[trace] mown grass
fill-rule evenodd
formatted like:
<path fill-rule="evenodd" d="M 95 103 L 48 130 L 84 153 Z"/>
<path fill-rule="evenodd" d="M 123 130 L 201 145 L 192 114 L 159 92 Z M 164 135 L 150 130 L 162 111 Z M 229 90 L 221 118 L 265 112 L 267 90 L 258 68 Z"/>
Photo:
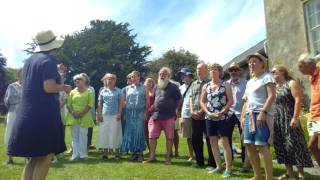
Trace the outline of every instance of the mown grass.
<path fill-rule="evenodd" d="M 157 156 L 158 162 L 150 164 L 145 164 L 133 162 L 130 162 L 127 155 L 123 156 L 120 161 L 116 161 L 111 157 L 109 160 L 103 161 L 99 159 L 97 150 L 93 150 L 89 152 L 89 159 L 84 161 L 72 162 L 68 161 L 70 154 L 62 154 L 58 163 L 52 164 L 47 179 L 50 180 L 81 180 L 128 179 L 162 179 L 166 180 L 175 179 L 188 179 L 192 180 L 197 179 L 201 180 L 222 179 L 219 175 L 209 175 L 205 169 L 195 169 L 190 167 L 191 163 L 186 161 L 187 157 L 187 151 L 186 140 L 182 138 L 180 140 L 180 157 L 173 159 L 173 164 L 169 166 L 164 165 L 165 141 L 163 135 L 159 141 L 157 149 Z M 14 158 L 15 164 L 13 165 L 0 165 L 0 180 L 15 180 L 20 179 L 20 175 L 24 166 L 24 158 Z M 239 169 L 241 166 L 241 160 L 236 158 L 233 164 L 233 175 L 231 179 L 246 179 L 251 177 L 253 173 L 243 174 L 239 173 Z M 4 124 L 0 119 L 0 162 L 5 161 L 6 157 L 5 152 L 5 148 L 3 144 Z M 276 177 L 285 172 L 283 165 L 274 164 L 274 176 Z M 70 129 L 67 127 L 66 136 L 66 141 L 68 146 L 70 146 Z M 235 130 L 234 143 L 239 142 L 238 132 Z M 96 137 L 98 128 L 94 127 L 94 136 L 93 141 L 96 142 Z M 315 176 L 307 175 L 307 179 L 319 179 L 319 177 Z"/>

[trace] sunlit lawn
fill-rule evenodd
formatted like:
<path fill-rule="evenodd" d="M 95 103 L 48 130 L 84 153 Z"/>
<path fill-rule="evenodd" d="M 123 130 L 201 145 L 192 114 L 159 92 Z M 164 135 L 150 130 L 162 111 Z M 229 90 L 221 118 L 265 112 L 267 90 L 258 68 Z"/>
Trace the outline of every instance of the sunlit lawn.
<path fill-rule="evenodd" d="M 103 161 L 99 159 L 97 150 L 91 150 L 89 153 L 89 159 L 84 161 L 69 162 L 70 154 L 64 154 L 60 157 L 59 162 L 51 166 L 47 179 L 52 180 L 89 180 L 112 179 L 166 179 L 164 180 L 173 179 L 197 179 L 201 180 L 222 179 L 219 175 L 209 175 L 205 169 L 196 169 L 190 167 L 191 163 L 186 161 L 187 157 L 187 151 L 186 140 L 181 138 L 180 141 L 180 157 L 173 159 L 173 165 L 164 165 L 165 142 L 163 137 L 161 137 L 158 144 L 157 151 L 157 158 L 158 162 L 150 164 L 145 164 L 128 161 L 128 156 L 122 156 L 121 160 L 117 161 L 110 157 L 109 160 Z M 15 164 L 13 165 L 0 165 L 0 180 L 15 180 L 20 179 L 20 175 L 24 164 L 24 159 L 20 158 L 14 158 Z M 233 175 L 231 179 L 246 179 L 251 177 L 253 173 L 243 174 L 239 173 L 239 169 L 241 166 L 241 160 L 237 158 L 233 164 Z M 5 153 L 5 149 L 3 144 L 4 124 L 0 119 L 0 162 L 4 162 L 6 158 Z M 274 163 L 274 175 L 277 176 L 284 173 L 284 168 Z M 70 129 L 67 128 L 67 137 L 66 141 L 68 146 L 70 146 Z M 96 137 L 98 128 L 94 127 L 94 136 L 93 141 L 96 142 Z M 319 179 L 319 177 L 307 175 L 307 179 Z M 238 142 L 236 135 L 233 142 Z"/>

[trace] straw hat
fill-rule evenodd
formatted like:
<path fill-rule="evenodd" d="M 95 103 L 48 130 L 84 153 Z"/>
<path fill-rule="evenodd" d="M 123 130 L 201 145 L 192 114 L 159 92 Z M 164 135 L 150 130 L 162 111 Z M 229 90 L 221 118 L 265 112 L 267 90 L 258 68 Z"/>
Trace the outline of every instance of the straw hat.
<path fill-rule="evenodd" d="M 50 30 L 45 30 L 47 31 L 42 31 L 38 33 L 37 34 L 35 37 L 36 42 L 38 45 L 36 52 L 47 51 L 48 51 L 59 48 L 63 45 L 64 39 L 60 38 L 59 38 L 53 34 L 54 33 Z"/>
<path fill-rule="evenodd" d="M 228 70 L 231 69 L 241 69 L 238 63 L 234 62 L 233 63 L 232 62 L 228 68 Z"/>
<path fill-rule="evenodd" d="M 264 64 L 264 69 L 266 69 L 268 65 L 267 58 L 262 55 L 258 53 L 253 53 L 255 54 L 248 55 L 246 59 L 247 64 L 249 60 L 249 59 L 253 57 L 255 57 L 262 61 Z"/>

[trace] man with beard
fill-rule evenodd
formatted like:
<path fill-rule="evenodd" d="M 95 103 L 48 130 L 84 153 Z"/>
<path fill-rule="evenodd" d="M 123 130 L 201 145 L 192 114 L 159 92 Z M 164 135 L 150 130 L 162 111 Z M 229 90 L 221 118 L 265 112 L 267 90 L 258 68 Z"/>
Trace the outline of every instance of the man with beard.
<path fill-rule="evenodd" d="M 178 86 L 169 81 L 171 76 L 171 70 L 166 67 L 160 68 L 158 81 L 155 93 L 154 109 L 149 121 L 148 125 L 149 131 L 150 155 L 149 159 L 143 163 L 151 162 L 155 161 L 155 152 L 157 143 L 157 139 L 158 139 L 162 129 L 165 133 L 166 137 L 166 159 L 165 164 L 167 165 L 171 164 L 171 157 L 174 134 L 174 131 L 176 115 L 176 109 L 181 106 L 182 102 L 182 98 Z"/>

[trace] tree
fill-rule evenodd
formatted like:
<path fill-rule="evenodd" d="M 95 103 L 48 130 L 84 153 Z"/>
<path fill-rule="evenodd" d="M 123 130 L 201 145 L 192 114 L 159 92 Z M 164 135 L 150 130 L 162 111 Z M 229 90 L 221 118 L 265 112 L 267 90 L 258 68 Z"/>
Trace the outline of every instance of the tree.
<path fill-rule="evenodd" d="M 14 69 L 14 68 L 7 67 L 6 69 L 5 67 L 6 78 L 7 84 L 13 83 L 14 82 L 18 80 L 18 75 L 17 77 L 18 69 Z"/>
<path fill-rule="evenodd" d="M 86 27 L 82 30 L 66 36 L 64 44 L 58 53 L 58 58 L 68 67 L 68 74 L 73 75 L 84 72 L 91 78 L 91 84 L 96 90 L 102 86 L 101 79 L 106 72 L 117 74 L 117 84 L 120 88 L 126 84 L 126 78 L 127 74 L 134 70 L 136 70 L 143 74 L 146 74 L 147 70 L 145 66 L 146 58 L 151 52 L 151 48 L 147 46 L 140 46 L 139 43 L 135 42 L 136 34 L 132 34 L 128 23 L 118 23 L 111 21 L 94 20 L 90 22 L 90 27 Z"/>
<path fill-rule="evenodd" d="M 7 60 L 2 54 L 0 51 L 0 114 L 3 114 L 5 109 L 3 101 L 5 92 L 6 90 L 7 84 L 5 69 L 6 64 Z"/>
<path fill-rule="evenodd" d="M 161 57 L 150 62 L 149 62 L 147 66 L 149 70 L 149 76 L 153 78 L 157 78 L 158 76 L 158 71 L 159 71 L 161 67 L 167 67 L 171 68 L 173 77 L 176 81 L 180 81 L 179 76 L 178 78 L 178 73 L 182 67 L 188 68 L 193 72 L 195 73 L 196 67 L 199 62 L 199 57 L 195 54 L 189 52 L 189 51 L 182 49 L 177 50 L 173 49 L 169 50 L 162 55 Z"/>

